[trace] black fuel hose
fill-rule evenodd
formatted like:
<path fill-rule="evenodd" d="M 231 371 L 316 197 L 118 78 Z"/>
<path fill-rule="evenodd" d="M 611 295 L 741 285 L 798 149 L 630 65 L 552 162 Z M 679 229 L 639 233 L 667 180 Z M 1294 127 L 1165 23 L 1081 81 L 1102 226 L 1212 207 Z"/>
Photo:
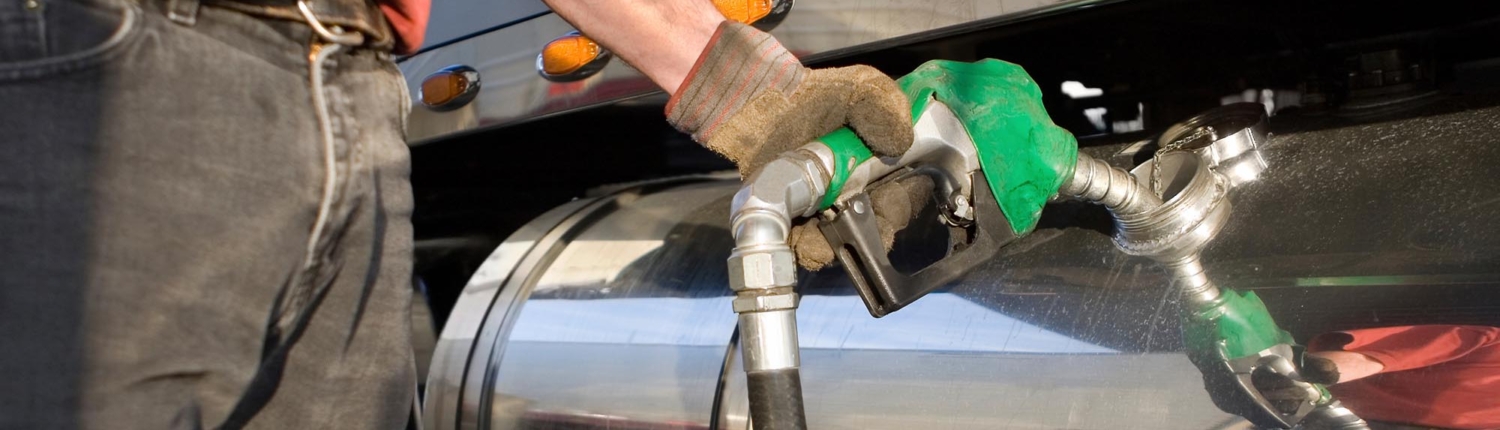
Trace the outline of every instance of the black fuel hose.
<path fill-rule="evenodd" d="M 755 430 L 803 430 L 807 429 L 799 368 L 789 368 L 747 372 L 749 401 L 751 419 Z"/>

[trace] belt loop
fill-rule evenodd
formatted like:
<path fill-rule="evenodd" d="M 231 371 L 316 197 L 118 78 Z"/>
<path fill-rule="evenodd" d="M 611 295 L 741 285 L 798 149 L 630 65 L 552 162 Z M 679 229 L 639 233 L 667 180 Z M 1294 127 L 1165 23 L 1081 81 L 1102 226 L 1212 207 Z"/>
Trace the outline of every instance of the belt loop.
<path fill-rule="evenodd" d="M 167 9 L 167 14 L 170 20 L 179 24 L 186 26 L 191 26 L 195 24 L 200 4 L 200 0 L 168 0 Z"/>

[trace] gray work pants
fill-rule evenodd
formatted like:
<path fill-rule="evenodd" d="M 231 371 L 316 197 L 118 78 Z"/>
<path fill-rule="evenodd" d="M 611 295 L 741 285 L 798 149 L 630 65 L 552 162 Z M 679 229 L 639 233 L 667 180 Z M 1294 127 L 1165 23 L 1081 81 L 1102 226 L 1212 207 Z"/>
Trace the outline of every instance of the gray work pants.
<path fill-rule="evenodd" d="M 324 46 L 306 23 L 262 19 L 185 0 L 119 4 L 117 0 L 0 0 L 0 429 L 158 429 L 169 428 L 360 429 L 401 428 L 409 413 L 414 384 L 409 325 L 411 231 L 408 152 L 402 138 L 408 93 L 388 54 L 368 49 Z"/>

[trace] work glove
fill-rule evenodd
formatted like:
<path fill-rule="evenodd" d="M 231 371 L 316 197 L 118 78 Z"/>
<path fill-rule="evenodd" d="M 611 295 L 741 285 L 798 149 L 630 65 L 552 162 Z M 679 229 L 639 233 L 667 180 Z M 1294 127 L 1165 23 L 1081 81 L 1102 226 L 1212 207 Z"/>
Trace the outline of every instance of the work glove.
<path fill-rule="evenodd" d="M 1326 385 L 1331 385 L 1338 382 L 1340 375 L 1335 362 L 1313 355 L 1304 353 L 1299 355 L 1300 361 L 1298 372 L 1298 380 L 1260 368 L 1251 374 L 1252 383 L 1275 408 L 1283 413 L 1294 413 L 1300 405 L 1319 399 L 1320 393 L 1298 385 L 1295 381 Z"/>
<path fill-rule="evenodd" d="M 896 83 L 878 70 L 864 65 L 814 70 L 806 68 L 770 35 L 738 22 L 722 22 L 690 73 L 666 106 L 667 119 L 674 127 L 693 136 L 694 140 L 734 162 L 744 179 L 786 151 L 794 149 L 848 124 L 876 156 L 899 156 L 910 147 L 913 137 L 910 105 Z M 931 181 L 924 176 L 916 175 L 872 189 L 870 195 L 885 248 L 889 251 L 896 231 L 903 229 L 931 198 Z M 801 267 L 818 271 L 832 261 L 835 254 L 812 220 L 794 226 L 788 239 Z"/>

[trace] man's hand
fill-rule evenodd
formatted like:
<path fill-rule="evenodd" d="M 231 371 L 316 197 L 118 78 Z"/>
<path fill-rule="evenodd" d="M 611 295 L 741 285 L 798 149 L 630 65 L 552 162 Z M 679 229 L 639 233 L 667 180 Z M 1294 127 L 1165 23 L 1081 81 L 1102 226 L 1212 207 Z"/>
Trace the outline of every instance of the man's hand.
<path fill-rule="evenodd" d="M 771 36 L 746 25 L 727 21 L 708 0 L 636 0 L 630 1 L 544 0 L 557 14 L 640 71 L 673 96 L 667 107 L 668 120 L 680 130 L 692 134 L 695 140 L 734 161 L 745 178 L 786 150 L 794 149 L 844 125 L 850 126 L 877 156 L 893 156 L 903 154 L 912 141 L 910 105 L 894 81 L 867 65 L 809 71 Z M 883 241 L 889 249 L 895 232 L 903 229 L 930 199 L 931 184 L 928 178 L 916 176 L 875 188 L 870 192 Z M 812 222 L 793 227 L 789 241 L 802 266 L 816 271 L 833 260 L 833 251 Z"/>
<path fill-rule="evenodd" d="M 744 178 L 784 152 L 794 149 L 840 127 L 849 125 L 876 156 L 897 156 L 909 148 L 913 139 L 910 105 L 894 81 L 868 65 L 814 70 L 806 68 L 771 36 L 744 24 L 724 21 L 666 107 L 669 122 L 682 131 L 691 133 L 695 140 L 735 162 Z M 884 244 L 889 250 L 895 233 L 904 228 L 930 199 L 932 183 L 926 177 L 914 176 L 870 191 Z M 833 250 L 811 222 L 794 227 L 789 240 L 801 266 L 814 271 L 833 261 Z"/>

